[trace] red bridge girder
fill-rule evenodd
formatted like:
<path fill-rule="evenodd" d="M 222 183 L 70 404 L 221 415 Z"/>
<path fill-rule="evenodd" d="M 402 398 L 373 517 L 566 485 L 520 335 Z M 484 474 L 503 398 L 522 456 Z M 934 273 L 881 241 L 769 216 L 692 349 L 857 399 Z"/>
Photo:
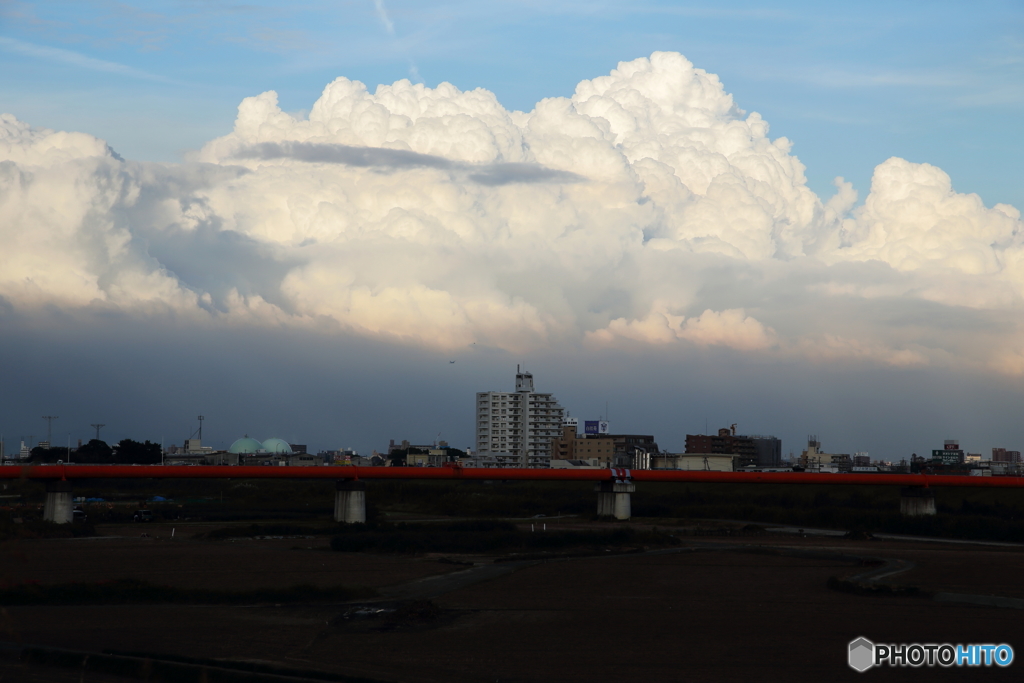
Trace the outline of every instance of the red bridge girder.
<path fill-rule="evenodd" d="M 174 466 L 152 465 L 55 465 L 9 466 L 0 467 L 0 479 L 55 480 L 114 479 L 289 479 L 442 480 L 594 481 L 598 482 L 622 479 L 625 475 L 634 482 L 672 482 L 754 484 L 803 484 L 978 487 L 983 488 L 1024 488 L 1024 477 L 999 476 L 993 477 L 923 474 L 768 472 L 733 472 L 654 470 L 562 469 L 427 467 L 286 466 Z"/>

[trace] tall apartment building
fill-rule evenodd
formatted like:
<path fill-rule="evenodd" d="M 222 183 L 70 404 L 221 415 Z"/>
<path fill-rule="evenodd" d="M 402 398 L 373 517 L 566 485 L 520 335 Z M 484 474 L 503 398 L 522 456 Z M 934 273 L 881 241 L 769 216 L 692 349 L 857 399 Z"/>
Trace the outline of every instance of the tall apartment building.
<path fill-rule="evenodd" d="M 521 372 L 517 366 L 515 392 L 479 392 L 476 396 L 476 451 L 479 456 L 493 456 L 500 467 L 549 467 L 551 440 L 560 437 L 564 411 L 552 394 L 535 392 L 532 373 Z"/>

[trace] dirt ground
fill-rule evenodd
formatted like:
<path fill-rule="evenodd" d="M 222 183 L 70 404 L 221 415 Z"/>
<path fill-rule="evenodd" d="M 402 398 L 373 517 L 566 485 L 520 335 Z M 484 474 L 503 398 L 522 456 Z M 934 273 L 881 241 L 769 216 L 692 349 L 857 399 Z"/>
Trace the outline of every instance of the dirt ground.
<path fill-rule="evenodd" d="M 126 578 L 146 580 L 151 583 L 182 588 L 202 588 L 228 590 L 246 590 L 271 587 L 285 588 L 297 585 L 378 587 L 451 571 L 453 567 L 436 562 L 384 555 L 347 555 L 329 551 L 329 540 L 323 537 L 257 540 L 195 541 L 185 537 L 169 538 L 169 528 L 162 537 L 158 525 L 147 526 L 148 537 L 141 537 L 136 527 L 130 527 L 133 535 L 124 537 L 17 541 L 0 545 L 0 583 L 10 584 L 33 581 L 44 584 L 99 581 Z"/>
<path fill-rule="evenodd" d="M 777 536 L 688 538 L 681 551 L 527 563 L 482 564 L 475 568 L 438 562 L 437 557 L 409 557 L 329 552 L 324 538 L 229 541 L 193 540 L 187 530 L 167 539 L 164 525 L 154 525 L 147 539 L 135 527 L 101 530 L 115 538 L 19 541 L 0 546 L 0 581 L 58 583 L 133 577 L 180 587 L 244 589 L 308 584 L 376 587 L 391 597 L 429 597 L 443 616 L 397 628 L 354 628 L 344 605 L 7 607 L 0 615 L 1 640 L 99 652 L 108 649 L 213 658 L 258 660 L 292 667 L 408 682 L 675 681 L 990 680 L 1020 680 L 1024 659 L 1024 610 L 946 603 L 919 597 L 871 597 L 838 592 L 826 586 L 829 576 L 849 576 L 865 570 L 841 555 L 908 560 L 914 567 L 891 580 L 935 591 L 1024 597 L 1018 585 L 1024 566 L 1024 549 L 892 541 L 855 541 Z M 860 635 L 876 642 L 1009 643 L 1022 659 L 1006 669 L 976 668 L 875 669 L 859 675 L 846 665 L 846 644 Z M 112 683 L 121 679 L 93 673 L 31 668 L 0 662 L 0 681 L 68 681 Z"/>

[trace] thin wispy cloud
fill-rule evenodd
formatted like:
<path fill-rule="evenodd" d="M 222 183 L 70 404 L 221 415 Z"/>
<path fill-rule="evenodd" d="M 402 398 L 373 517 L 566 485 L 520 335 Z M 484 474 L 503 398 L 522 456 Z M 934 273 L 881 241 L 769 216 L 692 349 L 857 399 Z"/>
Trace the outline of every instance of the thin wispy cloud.
<path fill-rule="evenodd" d="M 390 18 L 385 6 L 383 0 L 374 0 L 374 3 L 377 15 L 388 34 L 393 37 L 395 36 L 395 31 L 393 23 Z"/>
<path fill-rule="evenodd" d="M 885 91 L 914 89 L 942 93 L 942 107 L 963 108 L 993 107 L 1024 102 L 1024 88 L 1015 83 L 1007 84 L 1001 76 L 988 74 L 981 70 L 959 69 L 854 70 L 838 68 L 819 67 L 814 69 L 757 68 L 750 73 L 760 79 L 809 84 L 818 87 L 838 90 Z M 840 124 L 846 121 L 837 119 Z"/>
<path fill-rule="evenodd" d="M 911 87 L 938 88 L 960 88 L 970 85 L 972 81 L 971 74 L 964 72 L 952 72 L 947 69 L 909 69 L 905 70 L 883 69 L 847 69 L 822 65 L 811 68 L 781 69 L 766 67 L 757 70 L 758 78 L 806 83 L 821 87 L 842 88 Z"/>
<path fill-rule="evenodd" d="M 390 17 L 383 0 L 374 0 L 375 11 L 381 23 L 391 39 L 397 44 L 397 36 L 394 25 Z M 418 67 L 414 60 L 410 56 L 409 61 L 410 66 L 408 71 L 411 79 L 422 84 L 423 80 L 420 74 Z"/>
<path fill-rule="evenodd" d="M 65 49 L 38 45 L 7 37 L 0 36 L 0 49 L 10 52 L 78 68 L 115 74 L 133 78 L 165 82 L 173 82 L 165 77 L 153 74 L 127 65 L 94 58 L 80 53 Z"/>

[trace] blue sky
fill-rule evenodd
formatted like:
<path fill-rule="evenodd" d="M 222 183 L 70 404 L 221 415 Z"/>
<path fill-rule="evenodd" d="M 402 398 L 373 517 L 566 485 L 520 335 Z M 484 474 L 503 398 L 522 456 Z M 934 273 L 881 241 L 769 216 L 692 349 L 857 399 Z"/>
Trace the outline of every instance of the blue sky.
<path fill-rule="evenodd" d="M 1024 389 L 1024 225 L 1016 209 L 1024 209 L 1024 6 L 1019 2 L 749 3 L 357 0 L 333 2 L 0 2 L 0 115 L 0 152 L 0 372 L 16 390 L 0 393 L 0 435 L 38 435 L 39 414 L 57 414 L 71 438 L 88 437 L 90 422 L 108 423 L 111 437 L 182 439 L 199 412 L 217 445 L 247 433 L 328 447 L 384 448 L 388 438 L 473 444 L 472 394 L 507 387 L 521 362 L 578 417 L 595 418 L 608 400 L 617 430 L 656 434 L 664 447 L 679 449 L 687 433 L 738 422 L 741 430 L 776 433 L 796 453 L 809 432 L 843 453 L 864 450 L 898 459 L 959 437 L 974 452 L 1000 446 L 1024 450 L 1018 410 Z M 499 102 L 446 89 L 374 88 L 402 80 L 492 91 Z M 578 83 L 607 75 L 624 61 L 607 90 L 567 104 Z M 742 111 L 759 113 L 772 127 L 732 110 L 716 84 L 695 68 L 716 75 Z M 329 83 L 340 77 L 364 82 L 371 94 Z M 305 118 L 327 87 L 320 119 Z M 806 187 L 790 152 L 806 166 Z M 853 185 L 837 193 L 837 175 Z"/>
<path fill-rule="evenodd" d="M 1018 2 L 861 2 L 857 3 L 641 2 L 384 2 L 356 0 L 345 2 L 0 2 L 0 108 L 33 125 L 87 132 L 103 138 L 128 159 L 171 161 L 230 130 L 239 100 L 270 89 L 278 92 L 285 111 L 306 111 L 329 81 L 340 75 L 375 85 L 418 76 L 429 87 L 446 80 L 465 90 L 480 87 L 493 91 L 507 108 L 529 111 L 540 98 L 570 95 L 578 81 L 607 73 L 616 63 L 664 50 L 681 52 L 700 68 L 719 75 L 742 109 L 760 112 L 772 127 L 771 136 L 787 136 L 806 167 L 810 189 L 827 198 L 835 175 L 851 179 L 863 198 L 874 167 L 892 155 L 937 165 L 950 174 L 957 191 L 978 193 L 988 205 L 1003 202 L 1024 207 L 1024 187 L 1019 162 L 1024 136 L 1019 121 L 1024 111 L 1024 7 Z"/>

